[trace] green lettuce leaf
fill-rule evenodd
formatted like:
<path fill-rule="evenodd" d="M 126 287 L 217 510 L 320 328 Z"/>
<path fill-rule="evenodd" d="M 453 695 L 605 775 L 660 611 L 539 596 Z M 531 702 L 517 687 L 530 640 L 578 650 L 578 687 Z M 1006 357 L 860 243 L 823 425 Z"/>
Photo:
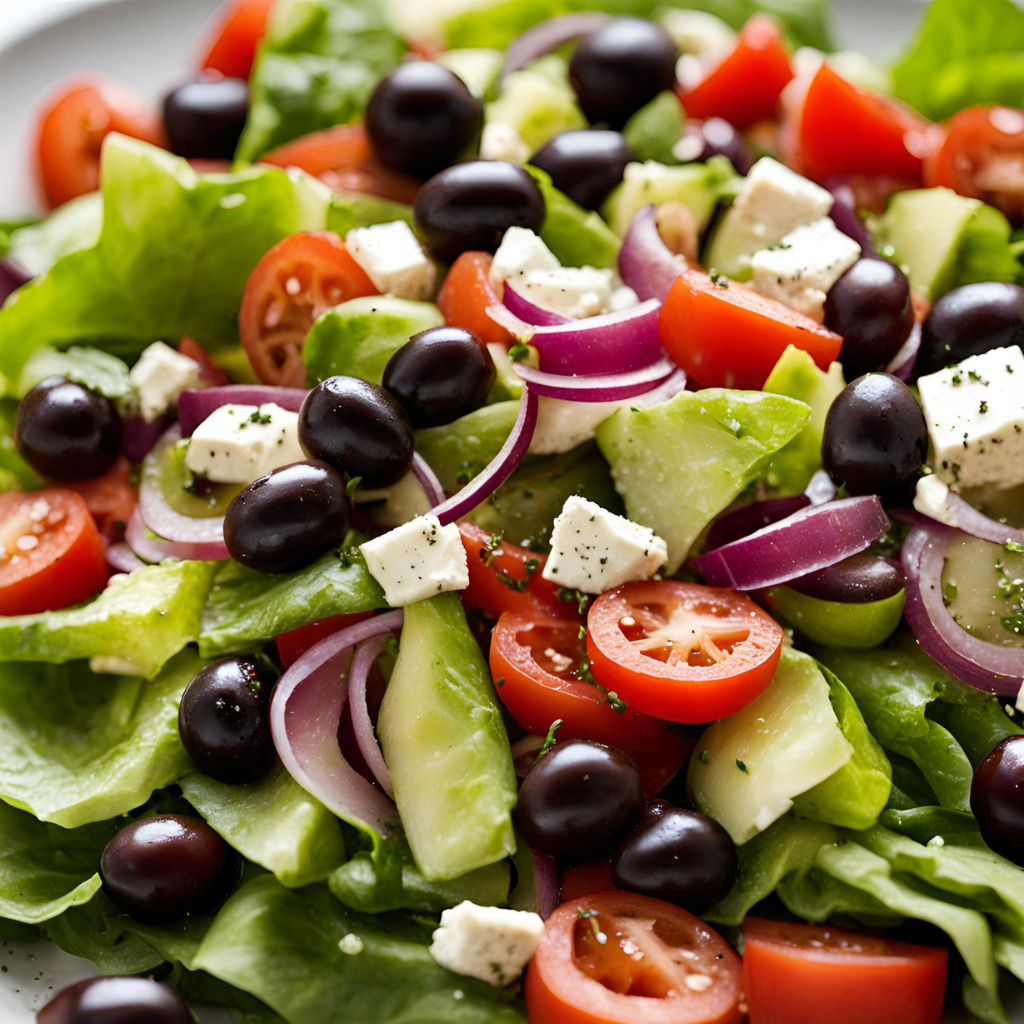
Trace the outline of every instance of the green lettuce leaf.
<path fill-rule="evenodd" d="M 266 151 L 310 132 L 358 120 L 377 81 L 401 59 L 405 46 L 387 24 L 384 7 L 375 0 L 285 0 L 275 7 L 250 80 L 250 112 L 237 152 L 238 159 L 253 160 Z"/>
<path fill-rule="evenodd" d="M 218 563 L 190 561 L 145 567 L 110 585 L 90 603 L 72 608 L 27 615 L 0 617 L 0 661 L 44 662 L 57 664 L 93 657 L 113 659 L 133 667 L 139 676 L 152 677 L 177 653 L 200 636 L 200 616 Z"/>
<path fill-rule="evenodd" d="M 17 394 L 22 397 L 35 385 L 50 376 L 61 376 L 78 383 L 111 399 L 123 399 L 133 391 L 127 364 L 115 356 L 96 348 L 74 346 L 63 352 L 47 347 L 36 349 L 25 365 L 17 383 Z"/>
<path fill-rule="evenodd" d="M 101 890 L 86 904 L 74 907 L 47 923 L 46 934 L 64 951 L 91 961 L 105 974 L 137 974 L 153 970 L 164 963 L 164 957 L 134 932 L 132 920 L 118 911 L 106 895 Z"/>
<path fill-rule="evenodd" d="M 334 192 L 327 214 L 327 229 L 335 232 L 343 237 L 350 230 L 356 227 L 403 221 L 413 225 L 413 212 L 411 206 L 387 200 L 370 194 L 349 192 Z"/>
<path fill-rule="evenodd" d="M 546 204 L 546 217 L 540 235 L 562 265 L 577 267 L 588 265 L 603 268 L 616 268 L 621 241 L 612 230 L 596 212 L 586 210 L 553 186 L 549 174 L 529 165 L 527 169 L 538 183 Z"/>
<path fill-rule="evenodd" d="M 74 251 L 90 247 L 96 243 L 100 232 L 102 220 L 102 200 L 99 193 L 93 192 L 73 199 L 56 208 L 45 220 L 20 227 L 10 233 L 5 254 L 32 276 L 39 276 L 46 273 L 58 259 Z"/>
<path fill-rule="evenodd" d="M 44 482 L 21 456 L 16 447 L 13 437 L 17 417 L 18 405 L 13 399 L 0 399 L 0 492 L 15 490 L 31 490 L 42 486 Z"/>

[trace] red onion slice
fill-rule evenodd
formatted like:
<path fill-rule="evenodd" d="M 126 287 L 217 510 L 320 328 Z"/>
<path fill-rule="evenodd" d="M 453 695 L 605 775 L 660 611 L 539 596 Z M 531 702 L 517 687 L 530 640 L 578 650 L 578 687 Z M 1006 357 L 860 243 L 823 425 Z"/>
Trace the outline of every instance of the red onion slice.
<path fill-rule="evenodd" d="M 145 564 L 125 542 L 108 545 L 105 554 L 108 565 L 117 572 L 129 574 L 139 568 L 143 568 Z"/>
<path fill-rule="evenodd" d="M 33 275 L 29 274 L 14 261 L 8 258 L 0 258 L 0 306 L 7 298 L 11 294 L 24 284 L 33 279 Z"/>
<path fill-rule="evenodd" d="M 580 402 L 602 402 L 617 401 L 640 396 L 652 390 L 676 373 L 681 374 L 680 390 L 685 386 L 685 373 L 677 369 L 667 356 L 663 356 L 660 360 L 641 370 L 628 373 L 583 377 L 546 373 L 522 363 L 513 364 L 512 369 L 519 376 L 540 396 Z"/>
<path fill-rule="evenodd" d="M 349 673 L 349 696 L 353 728 L 359 751 L 374 777 L 390 798 L 395 799 L 392 781 L 378 742 L 370 715 L 367 700 L 367 680 L 374 663 L 384 649 L 387 641 L 385 635 L 378 635 L 357 644 Z"/>
<path fill-rule="evenodd" d="M 537 850 L 531 850 L 531 855 L 537 904 L 537 912 L 542 919 L 546 920 L 560 904 L 561 900 L 560 894 L 561 888 L 556 859 Z"/>
<path fill-rule="evenodd" d="M 897 353 L 885 369 L 885 372 L 892 374 L 904 382 L 908 382 L 912 379 L 922 339 L 922 323 L 916 319 L 906 340 Z"/>
<path fill-rule="evenodd" d="M 505 51 L 505 62 L 502 75 L 507 75 L 519 70 L 540 57 L 549 53 L 566 43 L 590 34 L 601 28 L 612 20 L 610 15 L 597 12 L 576 12 L 555 17 L 534 25 L 512 40 Z"/>
<path fill-rule="evenodd" d="M 867 548 L 886 534 L 890 524 L 877 496 L 858 496 L 802 509 L 789 517 L 739 540 L 710 551 L 692 560 L 704 575 L 709 584 L 747 591 L 776 586 L 834 564 Z"/>
<path fill-rule="evenodd" d="M 442 504 L 446 497 L 444 490 L 438 478 L 430 465 L 419 453 L 414 452 L 411 470 L 430 503 L 432 507 Z"/>
<path fill-rule="evenodd" d="M 399 610 L 387 612 L 343 629 L 316 644 L 288 669 L 275 686 L 271 702 L 270 723 L 275 746 L 286 769 L 301 786 L 342 819 L 357 822 L 386 837 L 399 822 L 398 810 L 390 799 L 353 769 L 342 754 L 338 740 L 338 724 L 348 696 L 348 682 L 341 678 L 347 656 L 353 646 L 371 638 L 401 629 L 404 614 Z"/>
<path fill-rule="evenodd" d="M 221 406 L 229 404 L 251 405 L 274 404 L 293 412 L 298 412 L 307 393 L 307 389 L 264 385 L 233 384 L 181 392 L 178 401 L 178 419 L 182 437 L 190 437 L 196 428 Z"/>
<path fill-rule="evenodd" d="M 785 519 L 811 504 L 810 499 L 804 494 L 753 502 L 723 513 L 715 520 L 708 532 L 705 542 L 707 549 L 714 550 L 746 537 L 759 530 Z"/>
<path fill-rule="evenodd" d="M 524 383 L 518 416 L 509 435 L 501 449 L 486 468 L 457 493 L 433 509 L 433 513 L 443 525 L 453 522 L 479 505 L 503 484 L 520 464 L 528 451 L 537 424 L 538 396 Z"/>
<path fill-rule="evenodd" d="M 824 186 L 834 196 L 834 203 L 829 215 L 838 229 L 859 244 L 866 255 L 873 252 L 873 239 L 864 222 L 858 214 L 855 195 L 847 182 L 840 179 L 833 179 L 825 182 Z"/>
<path fill-rule="evenodd" d="M 148 563 L 157 563 L 166 559 L 213 561 L 228 558 L 229 554 L 223 541 L 207 543 L 187 543 L 167 541 L 153 536 L 143 519 L 138 505 L 127 522 L 125 538 L 128 546 L 139 558 Z"/>
<path fill-rule="evenodd" d="M 682 257 L 672 252 L 664 242 L 657 225 L 657 209 L 652 203 L 640 209 L 634 216 L 620 250 L 618 260 L 619 273 L 624 283 L 633 289 L 641 300 L 657 299 L 663 302 L 677 278 L 688 269 L 689 263 Z"/>
<path fill-rule="evenodd" d="M 506 308 L 516 317 L 528 324 L 536 326 L 554 326 L 572 322 L 572 318 L 547 310 L 527 299 L 513 288 L 511 284 L 505 282 L 503 294 L 503 302 Z"/>
<path fill-rule="evenodd" d="M 1024 529 L 1014 528 L 990 518 L 966 501 L 963 497 L 949 488 L 944 501 L 944 519 L 937 521 L 921 514 L 925 525 L 936 523 L 958 529 L 969 535 L 1001 546 L 1011 542 L 1024 545 Z"/>
<path fill-rule="evenodd" d="M 514 767 L 517 776 L 521 781 L 533 766 L 545 741 L 545 737 L 529 734 L 511 745 L 511 753 Z"/>
<path fill-rule="evenodd" d="M 123 417 L 122 423 L 123 427 L 121 448 L 124 455 L 134 464 L 140 463 L 156 444 L 168 426 L 168 419 L 164 417 L 153 422 L 147 422 L 140 414 Z"/>
<path fill-rule="evenodd" d="M 905 617 L 922 650 L 943 668 L 961 681 L 981 690 L 1005 696 L 1016 696 L 1024 682 L 1024 649 L 1001 646 L 984 641 L 961 628 L 946 608 L 942 593 L 942 577 L 948 545 L 954 533 L 945 527 L 915 526 L 904 542 L 901 553 L 906 582 Z"/>

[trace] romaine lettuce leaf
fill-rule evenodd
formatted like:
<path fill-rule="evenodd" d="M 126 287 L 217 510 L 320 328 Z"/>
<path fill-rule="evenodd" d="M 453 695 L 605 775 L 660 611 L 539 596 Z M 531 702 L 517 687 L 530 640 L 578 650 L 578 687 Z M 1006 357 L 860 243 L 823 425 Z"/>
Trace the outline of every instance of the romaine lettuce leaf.
<path fill-rule="evenodd" d="M 411 206 L 384 199 L 370 194 L 350 192 L 334 192 L 327 213 L 327 229 L 335 232 L 343 237 L 350 230 L 356 227 L 403 221 L 413 225 L 413 212 Z"/>
<path fill-rule="evenodd" d="M 164 957 L 135 933 L 131 919 L 120 913 L 101 890 L 86 904 L 73 907 L 47 923 L 46 934 L 64 951 L 91 961 L 105 974 L 137 974 L 155 969 L 164 962 Z"/>
<path fill-rule="evenodd" d="M 14 400 L 0 398 L 0 492 L 15 490 L 31 490 L 42 486 L 44 482 L 25 461 L 17 450 L 13 437 L 18 407 Z"/>
<path fill-rule="evenodd" d="M 58 664 L 91 657 L 112 658 L 135 667 L 138 674 L 149 678 L 158 673 L 168 660 L 199 637 L 201 613 L 218 563 L 188 561 L 145 567 L 111 584 L 90 603 L 72 608 L 19 616 L 0 616 L 0 661 L 44 662 Z"/>
<path fill-rule="evenodd" d="M 102 220 L 102 199 L 98 192 L 80 196 L 61 205 L 42 221 L 20 227 L 10 233 L 5 254 L 30 275 L 38 276 L 46 273 L 58 259 L 67 254 L 94 245 L 99 237 Z"/>
<path fill-rule="evenodd" d="M 73 346 L 62 352 L 48 347 L 36 349 L 26 363 L 18 380 L 16 390 L 21 398 L 35 385 L 50 376 L 61 376 L 78 383 L 111 399 L 123 399 L 133 391 L 127 364 L 117 357 L 97 348 Z"/>

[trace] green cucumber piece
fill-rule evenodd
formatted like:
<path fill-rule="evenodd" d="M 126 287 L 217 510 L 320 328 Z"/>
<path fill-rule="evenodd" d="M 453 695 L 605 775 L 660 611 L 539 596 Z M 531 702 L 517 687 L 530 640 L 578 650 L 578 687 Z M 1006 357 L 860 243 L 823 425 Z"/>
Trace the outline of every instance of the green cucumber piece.
<path fill-rule="evenodd" d="M 773 615 L 783 623 L 798 630 L 815 642 L 830 648 L 847 649 L 870 649 L 882 644 L 895 630 L 901 621 L 905 597 L 904 591 L 881 600 L 859 603 L 834 602 L 805 595 L 784 585 L 770 590 L 767 604 Z"/>

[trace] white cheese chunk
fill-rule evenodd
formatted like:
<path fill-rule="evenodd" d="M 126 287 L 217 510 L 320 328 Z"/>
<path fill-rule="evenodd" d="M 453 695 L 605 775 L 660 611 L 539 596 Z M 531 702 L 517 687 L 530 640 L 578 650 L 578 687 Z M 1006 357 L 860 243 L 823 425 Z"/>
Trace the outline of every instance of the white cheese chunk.
<path fill-rule="evenodd" d="M 537 913 L 479 906 L 467 900 L 443 912 L 440 921 L 440 927 L 433 932 L 430 954 L 439 965 L 455 973 L 476 978 L 497 987 L 507 986 L 520 976 L 535 951 L 544 931 L 544 922 Z"/>
<path fill-rule="evenodd" d="M 131 661 L 118 656 L 102 655 L 94 655 L 89 660 L 89 670 L 96 674 L 105 674 L 142 677 L 146 676 L 146 671 Z"/>
<path fill-rule="evenodd" d="M 483 129 L 480 146 L 480 159 L 493 160 L 525 165 L 531 154 L 530 148 L 513 124 L 502 121 L 487 122 Z"/>
<path fill-rule="evenodd" d="M 682 54 L 695 56 L 705 63 L 715 63 L 735 48 L 739 35 L 722 19 L 708 12 L 697 10 L 671 9 L 663 14 L 662 23 Z"/>
<path fill-rule="evenodd" d="M 752 259 L 753 288 L 762 294 L 776 299 L 819 322 L 824 322 L 824 305 L 828 291 L 862 254 L 860 245 L 837 228 L 832 220 L 826 217 L 792 230 L 777 245 L 755 253 Z"/>
<path fill-rule="evenodd" d="M 513 284 L 523 297 L 543 308 L 570 318 L 590 317 L 607 311 L 612 301 L 614 278 L 611 269 L 600 269 L 588 266 L 579 268 L 568 267 L 546 270 L 530 270 Z"/>
<path fill-rule="evenodd" d="M 404 607 L 442 592 L 465 589 L 469 585 L 468 562 L 457 526 L 450 524 L 442 527 L 435 515 L 420 516 L 361 546 L 368 570 L 382 587 L 389 605 L 393 607 Z"/>
<path fill-rule="evenodd" d="M 437 271 L 410 227 L 404 220 L 351 229 L 345 236 L 345 246 L 373 283 L 381 292 L 408 299 L 425 300 L 433 296 L 436 286 Z"/>
<path fill-rule="evenodd" d="M 129 373 L 129 377 L 138 392 L 140 412 L 146 422 L 154 422 L 171 410 L 182 391 L 199 387 L 201 383 L 199 363 L 176 351 L 160 340 L 147 347 Z"/>
<path fill-rule="evenodd" d="M 623 311 L 639 304 L 640 300 L 638 295 L 634 289 L 625 285 L 617 285 L 612 292 L 607 306 L 608 312 L 618 312 Z"/>
<path fill-rule="evenodd" d="M 298 414 L 270 403 L 259 406 L 228 404 L 217 409 L 194 430 L 185 458 L 187 468 L 194 473 L 216 483 L 248 484 L 274 469 L 306 459 L 298 440 Z"/>
<path fill-rule="evenodd" d="M 920 478 L 917 482 L 913 504 L 915 510 L 926 516 L 951 527 L 958 528 L 959 524 L 956 515 L 949 510 L 946 503 L 950 491 L 949 487 L 938 475 L 928 474 Z"/>
<path fill-rule="evenodd" d="M 491 284 L 501 296 L 505 280 L 511 280 L 514 286 L 529 271 L 556 270 L 560 268 L 559 261 L 539 236 L 528 228 L 513 226 L 506 231 L 494 256 L 489 274 Z"/>
<path fill-rule="evenodd" d="M 586 593 L 600 593 L 627 582 L 650 578 L 668 560 L 667 543 L 649 529 L 608 511 L 595 503 L 573 494 L 567 499 L 559 516 L 555 519 L 551 537 L 551 553 L 543 571 L 544 578 L 565 587 L 574 588 Z"/>
<path fill-rule="evenodd" d="M 999 488 L 1011 488 L 1024 482 L 1024 353 L 1018 346 L 993 350 L 967 359 L 959 364 L 919 378 L 918 387 L 930 439 L 930 458 L 936 475 L 951 486 L 967 488 L 989 485 Z"/>

